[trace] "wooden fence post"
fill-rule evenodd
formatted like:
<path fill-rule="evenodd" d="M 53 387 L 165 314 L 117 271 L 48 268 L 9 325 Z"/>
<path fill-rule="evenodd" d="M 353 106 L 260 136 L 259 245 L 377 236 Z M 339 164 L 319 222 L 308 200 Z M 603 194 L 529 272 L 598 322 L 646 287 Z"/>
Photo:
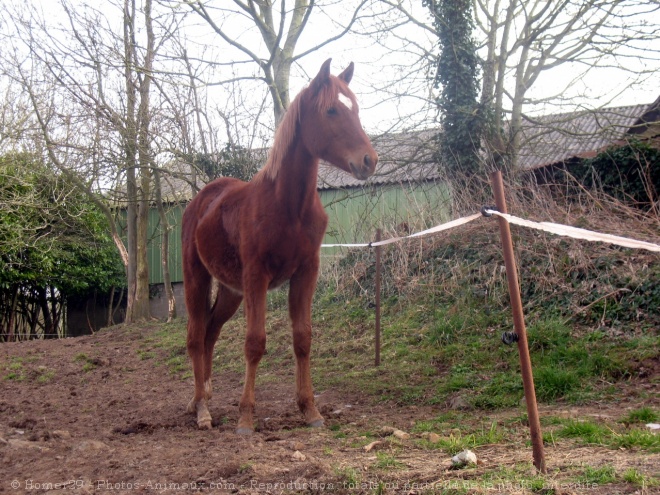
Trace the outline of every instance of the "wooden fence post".
<path fill-rule="evenodd" d="M 381 285 L 381 252 L 382 246 L 379 245 L 375 247 L 376 264 L 375 287 L 375 366 L 379 366 L 381 361 L 380 354 L 381 326 L 381 303 L 380 299 Z M 378 227 L 376 234 L 376 243 L 381 240 L 382 231 Z"/>
<path fill-rule="evenodd" d="M 498 217 L 502 245 L 515 330 L 517 337 L 518 346 L 525 397 L 533 451 L 533 463 L 539 472 L 546 474 L 543 443 L 534 385 L 532 369 L 522 305 L 515 258 L 509 225 L 504 218 Z M 497 171 L 491 174 L 491 181 L 497 208 L 500 213 L 507 213 L 507 209 L 501 172 Z"/>

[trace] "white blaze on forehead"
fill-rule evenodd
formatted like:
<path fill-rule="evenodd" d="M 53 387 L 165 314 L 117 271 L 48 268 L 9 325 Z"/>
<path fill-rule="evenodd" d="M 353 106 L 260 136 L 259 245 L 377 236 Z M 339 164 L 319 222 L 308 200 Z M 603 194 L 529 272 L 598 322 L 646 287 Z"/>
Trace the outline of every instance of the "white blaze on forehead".
<path fill-rule="evenodd" d="M 338 100 L 349 109 L 353 109 L 353 103 L 351 99 L 343 93 L 339 92 L 338 95 Z"/>

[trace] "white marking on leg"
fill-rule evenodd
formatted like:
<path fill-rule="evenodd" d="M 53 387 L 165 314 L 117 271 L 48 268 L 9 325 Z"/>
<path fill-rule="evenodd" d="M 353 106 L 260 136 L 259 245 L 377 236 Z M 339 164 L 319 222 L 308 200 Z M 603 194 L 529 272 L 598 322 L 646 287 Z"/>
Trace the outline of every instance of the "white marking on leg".
<path fill-rule="evenodd" d="M 207 399 L 210 399 L 212 395 L 212 386 L 211 381 L 209 378 L 204 384 L 204 388 Z"/>
<path fill-rule="evenodd" d="M 338 95 L 338 100 L 349 109 L 353 109 L 353 103 L 351 99 L 343 93 L 339 92 Z"/>

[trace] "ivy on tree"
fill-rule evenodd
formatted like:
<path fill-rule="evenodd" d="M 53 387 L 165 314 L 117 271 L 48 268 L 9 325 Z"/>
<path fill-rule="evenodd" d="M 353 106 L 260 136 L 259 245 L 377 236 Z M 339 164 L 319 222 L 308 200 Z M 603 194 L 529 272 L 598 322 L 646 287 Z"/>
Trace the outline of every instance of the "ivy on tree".
<path fill-rule="evenodd" d="M 478 102 L 479 86 L 479 59 L 476 52 L 476 45 L 471 33 L 474 27 L 470 0 L 455 0 L 451 1 L 433 0 L 423 0 L 423 4 L 429 8 L 433 17 L 433 22 L 439 41 L 439 53 L 436 70 L 433 78 L 434 86 L 441 89 L 440 96 L 435 100 L 442 115 L 442 130 L 438 137 L 440 146 L 438 159 L 451 171 L 456 172 L 459 177 L 469 177 L 481 171 L 480 150 L 485 118 L 485 113 Z"/>

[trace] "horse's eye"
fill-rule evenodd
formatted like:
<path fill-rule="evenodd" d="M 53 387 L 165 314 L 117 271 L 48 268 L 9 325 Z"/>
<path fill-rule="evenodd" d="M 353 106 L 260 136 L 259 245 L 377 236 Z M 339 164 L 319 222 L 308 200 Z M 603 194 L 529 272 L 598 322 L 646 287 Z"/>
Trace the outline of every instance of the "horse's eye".
<path fill-rule="evenodd" d="M 330 115 L 336 115 L 337 113 L 337 109 L 335 107 L 331 107 L 327 110 L 327 114 Z"/>

